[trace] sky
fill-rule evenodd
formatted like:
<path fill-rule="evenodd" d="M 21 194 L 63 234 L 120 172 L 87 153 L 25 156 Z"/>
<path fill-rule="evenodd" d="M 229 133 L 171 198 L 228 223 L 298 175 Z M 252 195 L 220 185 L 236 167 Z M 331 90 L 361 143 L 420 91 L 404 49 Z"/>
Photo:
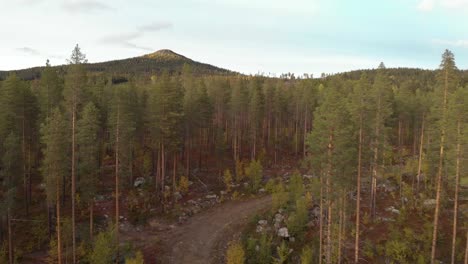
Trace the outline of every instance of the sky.
<path fill-rule="evenodd" d="M 10 70 L 45 65 L 46 59 L 50 59 L 52 65 L 65 64 L 75 44 L 79 44 L 91 63 L 139 56 L 163 49 L 170 49 L 191 59 L 243 73 L 279 75 L 283 73 L 308 74 L 334 73 L 358 69 L 376 68 L 382 60 L 387 67 L 411 67 L 434 69 L 438 67 L 444 50 L 449 48 L 454 54 L 459 69 L 468 69 L 468 0 L 280 0 L 0 0 L 0 70 Z"/>

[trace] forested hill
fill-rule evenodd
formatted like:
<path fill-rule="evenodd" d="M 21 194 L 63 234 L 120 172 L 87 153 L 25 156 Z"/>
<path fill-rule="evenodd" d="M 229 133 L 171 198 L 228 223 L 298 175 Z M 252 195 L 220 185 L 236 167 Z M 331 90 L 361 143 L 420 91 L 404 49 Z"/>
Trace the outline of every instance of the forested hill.
<path fill-rule="evenodd" d="M 180 73 L 185 64 L 189 65 L 195 75 L 232 75 L 237 73 L 193 60 L 167 49 L 165 50 L 160 50 L 153 53 L 137 57 L 119 60 L 85 64 L 88 71 L 96 73 L 105 73 L 116 77 L 117 78 L 128 78 L 129 76 L 142 75 L 150 75 L 159 74 L 166 70 L 171 73 Z M 9 71 L 0 71 L 0 80 L 4 80 L 8 75 L 10 73 L 15 72 L 21 79 L 28 80 L 39 79 L 44 68 L 45 67 L 33 67 L 33 68 Z M 68 66 L 66 65 L 62 65 L 58 66 L 54 66 L 60 71 L 65 71 Z"/>

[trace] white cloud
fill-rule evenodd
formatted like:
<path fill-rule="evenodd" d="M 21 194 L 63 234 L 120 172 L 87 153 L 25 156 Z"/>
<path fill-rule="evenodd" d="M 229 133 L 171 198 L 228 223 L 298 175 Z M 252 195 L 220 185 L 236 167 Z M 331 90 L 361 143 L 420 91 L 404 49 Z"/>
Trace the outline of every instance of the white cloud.
<path fill-rule="evenodd" d="M 447 9 L 468 9 L 468 0 L 420 0 L 417 6 L 418 9 L 422 11 L 431 11 L 435 8 L 439 7 Z"/>
<path fill-rule="evenodd" d="M 462 40 L 464 39 L 456 40 L 449 40 L 436 39 L 432 40 L 433 43 L 438 45 L 442 45 L 454 47 L 468 48 L 468 40 Z"/>
<path fill-rule="evenodd" d="M 20 47 L 22 48 L 17 48 L 17 50 L 23 53 L 34 56 L 40 55 L 40 52 L 38 50 L 28 47 Z"/>
<path fill-rule="evenodd" d="M 65 11 L 72 13 L 87 13 L 95 11 L 105 11 L 114 10 L 114 8 L 102 2 L 94 0 L 67 0 L 63 2 L 62 7 Z"/>
<path fill-rule="evenodd" d="M 435 0 L 423 0 L 421 1 L 420 1 L 417 7 L 419 10 L 424 11 L 430 11 L 434 8 L 435 2 Z"/>

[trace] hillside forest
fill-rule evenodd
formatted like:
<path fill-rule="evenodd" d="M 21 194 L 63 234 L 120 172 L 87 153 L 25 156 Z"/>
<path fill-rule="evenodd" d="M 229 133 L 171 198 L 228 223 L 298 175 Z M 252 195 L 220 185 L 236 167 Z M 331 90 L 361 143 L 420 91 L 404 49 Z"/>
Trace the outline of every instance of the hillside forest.
<path fill-rule="evenodd" d="M 206 209 L 199 202 L 208 199 L 216 200 L 213 206 L 257 199 L 270 199 L 266 208 L 257 212 L 235 237 L 228 237 L 218 263 L 240 264 L 245 263 L 468 263 L 468 72 L 457 68 L 454 54 L 448 50 L 443 51 L 439 68 L 435 70 L 388 68 L 382 63 L 375 69 L 327 75 L 316 78 L 286 74 L 276 77 L 258 75 L 248 76 L 196 62 L 167 50 L 124 62 L 90 64 L 77 44 L 66 65 L 58 67 L 46 66 L 27 71 L 2 72 L 0 84 L 0 263 L 167 263 L 167 248 L 158 246 L 168 241 L 137 241 L 129 234 L 150 228 L 154 220 L 183 226 L 193 214 Z M 197 208 L 197 212 L 187 211 L 189 204 Z"/>

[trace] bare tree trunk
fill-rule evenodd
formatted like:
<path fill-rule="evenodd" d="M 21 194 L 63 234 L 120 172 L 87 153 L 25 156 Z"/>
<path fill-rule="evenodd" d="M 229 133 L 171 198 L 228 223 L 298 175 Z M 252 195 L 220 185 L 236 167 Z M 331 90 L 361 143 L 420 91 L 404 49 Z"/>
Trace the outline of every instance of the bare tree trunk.
<path fill-rule="evenodd" d="M 115 233 L 117 257 L 116 258 L 118 261 L 119 237 L 119 219 L 120 215 L 119 208 L 120 210 L 119 199 L 120 194 L 119 191 L 119 143 L 120 121 L 120 102 L 118 102 L 117 109 L 116 131 L 115 153 Z"/>
<path fill-rule="evenodd" d="M 341 200 L 340 211 L 339 215 L 338 240 L 338 250 L 337 263 L 341 263 L 342 245 L 343 238 L 342 235 L 343 224 L 344 218 L 343 214 L 344 202 L 344 197 L 342 197 Z"/>
<path fill-rule="evenodd" d="M 358 263 L 359 255 L 359 251 L 360 219 L 360 210 L 361 188 L 361 173 L 362 167 L 361 169 L 362 151 L 363 132 L 362 125 L 362 114 L 361 112 L 360 119 L 359 137 L 358 154 L 358 158 L 357 179 L 357 187 L 356 208 L 356 220 L 355 224 L 356 228 L 355 241 L 355 248 L 354 263 Z"/>
<path fill-rule="evenodd" d="M 72 160 L 71 175 L 72 173 L 71 182 L 71 191 L 72 213 L 72 249 L 73 263 L 76 263 L 76 242 L 75 209 L 75 198 L 76 188 L 75 167 L 75 134 L 76 112 L 76 105 L 74 102 L 72 113 Z"/>
<path fill-rule="evenodd" d="M 303 145 L 303 156 L 305 159 L 306 153 L 306 145 L 307 129 L 307 105 L 306 103 L 306 107 L 304 115 L 304 128 Z"/>
<path fill-rule="evenodd" d="M 172 185 L 172 190 L 173 204 L 174 206 L 176 201 L 175 197 L 175 194 L 177 185 L 176 180 L 176 163 L 177 155 L 175 152 L 173 155 L 173 168 Z"/>
<path fill-rule="evenodd" d="M 56 220 L 56 224 L 57 246 L 57 250 L 58 264 L 61 264 L 62 262 L 62 250 L 61 235 L 60 216 L 60 197 L 59 184 L 59 180 L 57 177 L 56 182 L 56 213 L 57 215 Z"/>
<path fill-rule="evenodd" d="M 455 264 L 455 251 L 456 247 L 457 229 L 458 206 L 459 189 L 460 175 L 460 157 L 461 159 L 460 150 L 460 120 L 458 120 L 457 125 L 457 137 L 456 158 L 456 170 L 455 187 L 454 208 L 453 222 L 452 243 L 451 260 L 451 264 Z"/>
<path fill-rule="evenodd" d="M 94 201 L 91 201 L 89 205 L 90 217 L 89 215 L 90 227 L 89 225 L 90 231 L 90 241 L 94 240 L 93 239 L 94 227 L 94 216 L 93 218 L 94 212 Z"/>
<path fill-rule="evenodd" d="M 8 248 L 9 264 L 13 264 L 13 249 L 12 238 L 11 221 L 10 207 L 8 207 L 7 210 L 7 217 L 8 235 Z"/>
<path fill-rule="evenodd" d="M 420 188 L 421 175 L 422 165 L 423 146 L 424 138 L 424 128 L 425 120 L 425 116 L 423 113 L 422 118 L 421 130 L 420 139 L 419 153 L 418 162 L 417 181 L 417 192 L 419 192 Z"/>
<path fill-rule="evenodd" d="M 442 180 L 442 170 L 444 155 L 445 133 L 445 128 L 442 124 L 441 133 L 440 143 L 439 162 L 438 173 L 437 177 L 436 200 L 436 205 L 434 215 L 433 235 L 432 239 L 431 258 L 431 264 L 435 264 L 437 235 L 440 205 L 440 200 Z M 442 118 L 444 122 L 446 120 L 446 116 L 448 85 L 448 73 L 446 69 L 445 74 L 445 79 L 443 109 L 442 108 L 443 114 Z"/>
<path fill-rule="evenodd" d="M 466 240 L 465 255 L 464 264 L 468 264 L 468 229 L 466 232 Z"/>
<path fill-rule="evenodd" d="M 319 229 L 319 264 L 322 264 L 323 242 L 323 172 L 320 178 L 320 210 Z"/>
<path fill-rule="evenodd" d="M 331 235 L 332 235 L 331 231 L 332 219 L 332 212 L 331 189 L 331 177 L 333 165 L 332 164 L 332 160 L 333 138 L 333 132 L 331 131 L 329 136 L 328 153 L 328 165 L 326 183 L 326 187 L 327 205 L 328 209 L 327 210 L 327 241 L 326 262 L 327 264 L 331 264 L 332 260 L 331 256 L 332 248 L 332 239 Z"/>

